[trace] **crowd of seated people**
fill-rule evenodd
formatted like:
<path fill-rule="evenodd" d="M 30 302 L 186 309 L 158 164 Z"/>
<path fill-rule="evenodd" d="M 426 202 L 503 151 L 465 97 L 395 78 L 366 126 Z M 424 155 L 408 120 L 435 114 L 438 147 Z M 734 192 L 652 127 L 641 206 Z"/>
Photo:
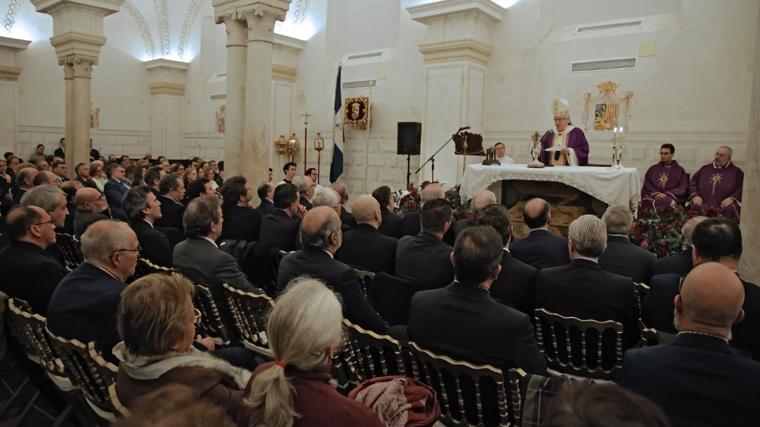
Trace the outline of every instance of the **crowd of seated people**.
<path fill-rule="evenodd" d="M 742 253 L 741 232 L 733 219 L 696 217 L 683 226 L 683 252 L 659 259 L 629 241 L 633 213 L 625 206 L 610 206 L 601 218 L 585 214 L 571 223 L 566 238 L 551 232 L 551 206 L 544 199 L 531 199 L 524 205 L 523 220 L 529 229 L 528 237 L 516 241 L 508 210 L 487 190 L 476 195 L 470 216 L 457 221 L 439 183 L 428 184 L 422 190 L 419 210 L 397 214 L 389 186 L 350 199 L 344 183 L 316 186 L 316 172 L 298 176 L 296 164 L 285 164 L 283 181 L 254 183 L 239 175 L 223 179 L 223 165 L 195 158 L 189 162 L 120 158 L 77 165 L 70 181 L 59 159 L 38 158 L 41 168 L 10 155 L 0 166 L 0 200 L 4 224 L 0 262 L 7 270 L 0 291 L 29 302 L 35 311 L 46 317 L 49 331 L 61 337 L 95 342 L 106 358 L 119 363 L 119 396 L 133 408 L 148 394 L 170 384 L 182 384 L 219 406 L 239 425 L 248 425 L 248 420 L 288 426 L 297 412 L 303 425 L 318 423 L 328 402 L 368 425 L 377 422 L 370 411 L 328 389 L 330 376 L 325 363 L 338 349 L 331 330 L 343 317 L 327 318 L 336 313 L 368 330 L 415 342 L 424 348 L 465 362 L 493 365 L 505 371 L 516 366 L 534 374 L 547 375 L 547 363 L 537 344 L 533 309 L 542 308 L 567 317 L 619 322 L 623 328 L 623 386 L 657 403 L 673 425 L 686 425 L 709 416 L 686 408 L 709 397 L 683 388 L 679 378 L 712 387 L 725 387 L 725 401 L 736 401 L 731 426 L 760 418 L 754 402 L 734 397 L 756 395 L 760 353 L 760 289 L 734 273 Z M 195 335 L 196 314 L 192 308 L 193 284 L 208 286 L 215 301 L 225 301 L 223 284 L 257 295 L 266 292 L 243 272 L 251 273 L 222 242 L 264 242 L 282 251 L 271 296 L 277 298 L 267 333 L 276 361 L 258 367 L 251 353 L 237 345 L 216 349 L 213 341 Z M 357 270 L 388 274 L 415 285 L 409 300 L 408 324 L 389 327 Z M 77 235 L 84 261 L 71 272 L 66 269 L 56 233 Z M 183 275 L 147 276 L 128 285 L 139 257 Z M 641 324 L 674 335 L 672 343 L 641 349 Z M 645 381 L 650 370 L 673 376 L 668 393 Z M 695 364 L 694 371 L 679 365 L 670 354 L 681 350 Z M 649 292 L 642 300 L 634 283 L 648 284 Z M 733 391 L 729 385 L 741 380 L 747 386 Z M 197 358 L 199 363 L 184 367 L 187 357 Z M 717 365 L 730 367 L 715 375 Z"/>

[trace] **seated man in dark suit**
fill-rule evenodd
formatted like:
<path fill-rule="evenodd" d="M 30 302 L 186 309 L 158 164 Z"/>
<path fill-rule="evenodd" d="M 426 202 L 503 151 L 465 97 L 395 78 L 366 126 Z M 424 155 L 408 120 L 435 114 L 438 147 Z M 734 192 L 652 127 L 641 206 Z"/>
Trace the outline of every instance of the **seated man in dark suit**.
<path fill-rule="evenodd" d="M 274 195 L 274 204 L 276 209 L 274 212 L 263 218 L 261 225 L 260 240 L 272 243 L 281 250 L 286 251 L 292 251 L 297 248 L 297 244 L 300 219 L 306 211 L 300 206 L 298 193 L 294 184 L 284 183 L 279 185 L 275 188 Z"/>
<path fill-rule="evenodd" d="M 708 218 L 703 216 L 698 216 L 690 219 L 681 227 L 682 239 L 682 251 L 675 254 L 658 259 L 654 262 L 652 275 L 669 274 L 675 274 L 681 276 L 686 276 L 693 267 L 691 255 L 692 235 L 694 230 L 699 223 Z"/>
<path fill-rule="evenodd" d="M 68 339 L 77 339 L 85 342 L 94 341 L 107 357 L 111 354 L 112 347 L 120 341 L 116 326 L 116 312 L 121 292 L 126 286 L 124 282 L 133 274 L 140 249 L 137 237 L 126 223 L 109 220 L 101 220 L 91 225 L 81 237 L 81 247 L 84 258 L 84 262 L 65 277 L 56 289 L 49 303 L 47 323 L 48 329 L 53 333 Z"/>
<path fill-rule="evenodd" d="M 77 207 L 73 226 L 74 235 L 78 238 L 83 234 L 87 227 L 93 223 L 103 219 L 110 219 L 110 213 L 106 199 L 103 193 L 95 188 L 86 187 L 78 190 L 73 201 Z"/>
<path fill-rule="evenodd" d="M 382 220 L 379 204 L 375 198 L 370 195 L 361 195 L 353 203 L 352 208 L 357 224 L 355 228 L 344 234 L 342 246 L 335 255 L 337 259 L 355 268 L 375 272 L 385 271 L 390 274 L 394 274 L 395 258 L 398 239 L 379 233 L 378 229 Z"/>
<path fill-rule="evenodd" d="M 0 290 L 12 297 L 27 301 L 36 313 L 47 316 L 48 303 L 56 287 L 67 273 L 66 269 L 56 260 L 46 253 L 45 249 L 56 241 L 55 225 L 49 214 L 38 206 L 18 206 L 7 214 L 5 231 L 11 243 L 0 252 L 0 263 L 3 267 L 3 276 L 0 282 Z"/>
<path fill-rule="evenodd" d="M 119 219 L 126 221 L 128 220 L 127 216 L 122 207 L 122 199 L 130 187 L 125 180 L 125 168 L 116 162 L 112 162 L 107 165 L 106 172 L 109 178 L 104 187 L 104 192 L 113 217 Z"/>
<path fill-rule="evenodd" d="M 173 228 L 183 230 L 183 223 L 182 223 L 185 207 L 181 202 L 185 195 L 184 180 L 173 172 L 162 177 L 159 184 L 159 200 L 161 204 L 162 217 L 156 222 L 155 226 Z"/>
<path fill-rule="evenodd" d="M 482 190 L 473 197 L 471 205 L 471 211 L 473 216 L 481 209 L 487 206 L 497 203 L 496 197 L 494 193 L 488 190 Z M 462 219 L 456 221 L 451 228 L 454 238 L 465 228 L 472 225 L 472 217 Z M 484 223 L 479 225 L 485 225 Z"/>
<path fill-rule="evenodd" d="M 331 184 L 331 188 L 338 193 L 340 198 L 341 210 L 340 216 L 344 233 L 358 225 L 353 215 L 347 211 L 345 207 L 349 199 L 349 195 L 345 184 L 337 181 Z"/>
<path fill-rule="evenodd" d="M 452 223 L 452 210 L 449 202 L 443 199 L 435 199 L 425 203 L 422 207 L 421 212 L 422 231 L 417 236 L 404 236 L 398 241 L 395 261 L 396 275 L 419 284 L 418 290 L 438 288 L 445 286 L 453 280 L 454 274 L 450 259 L 452 248 L 441 240 Z"/>
<path fill-rule="evenodd" d="M 36 206 L 41 208 L 46 211 L 54 222 L 57 232 L 63 228 L 65 224 L 66 218 L 69 214 L 67 205 L 66 194 L 56 186 L 48 184 L 38 186 L 34 187 L 26 192 L 19 203 L 24 206 Z M 63 265 L 63 257 L 61 252 L 56 244 L 50 244 L 46 250 L 46 252 Z"/>
<path fill-rule="evenodd" d="M 12 190 L 12 195 L 13 203 L 18 204 L 27 191 L 33 187 L 33 182 L 39 172 L 35 167 L 22 167 L 17 173 L 15 181 L 15 185 Z"/>
<path fill-rule="evenodd" d="M 571 223 L 568 230 L 569 250 L 572 261 L 564 266 L 538 270 L 536 278 L 536 308 L 543 308 L 561 315 L 601 321 L 612 320 L 619 322 L 623 325 L 624 348 L 628 348 L 638 343 L 640 335 L 639 330 L 637 305 L 633 283 L 630 278 L 604 271 L 598 264 L 598 257 L 605 251 L 607 234 L 604 222 L 593 215 L 583 215 Z"/>
<path fill-rule="evenodd" d="M 407 236 L 416 236 L 421 231 L 420 216 L 419 210 L 411 210 L 402 217 L 400 237 Z M 420 190 L 420 208 L 429 201 L 439 199 L 445 199 L 445 192 L 442 186 L 438 183 L 430 183 Z"/>
<path fill-rule="evenodd" d="M 273 199 L 274 189 L 272 183 L 265 183 L 258 187 L 257 192 L 258 196 L 261 201 L 260 205 L 256 209 L 258 214 L 261 219 L 274 212 L 276 208 L 274 206 Z"/>
<path fill-rule="evenodd" d="M 501 204 L 491 204 L 476 211 L 468 226 L 491 226 L 502 236 L 503 250 L 500 274 L 491 286 L 490 293 L 496 300 L 527 314 L 532 315 L 535 291 L 534 286 L 534 280 L 537 269 L 512 257 L 509 248 L 514 233 L 509 218 L 509 211 Z"/>
<path fill-rule="evenodd" d="M 394 213 L 395 208 L 391 191 L 388 186 L 382 186 L 372 191 L 372 196 L 377 200 L 381 207 L 382 221 L 379 231 L 383 234 L 397 238 L 401 237 L 403 219 Z"/>
<path fill-rule="evenodd" d="M 728 343 L 732 335 L 732 325 L 741 321 L 744 295 L 742 283 L 733 271 L 720 263 L 709 262 L 696 266 L 686 277 L 679 295 L 675 297 L 675 318 L 679 334 L 671 344 L 631 350 L 624 355 L 622 386 L 650 399 L 664 410 L 674 427 L 711 426 L 760 426 L 760 364 L 735 353 Z"/>
<path fill-rule="evenodd" d="M 718 217 L 702 220 L 696 227 L 691 237 L 693 264 L 697 266 L 710 262 L 718 262 L 732 270 L 736 271 L 742 252 L 742 237 L 740 229 L 736 222 L 727 218 Z M 644 299 L 643 320 L 646 325 L 665 332 L 675 333 L 674 320 L 674 301 L 683 277 L 675 274 L 654 275 L 650 284 L 650 290 Z M 760 287 L 739 278 L 743 284 L 745 294 L 743 308 L 745 314 L 742 322 L 734 325 L 731 345 L 751 352 L 756 359 L 760 359 Z"/>
<path fill-rule="evenodd" d="M 546 369 L 544 357 L 538 350 L 536 340 L 529 316 L 495 301 L 489 294 L 489 289 L 501 270 L 500 262 L 503 251 L 502 239 L 493 228 L 485 226 L 467 227 L 458 237 L 451 258 L 457 279 L 444 288 L 418 292 L 412 297 L 408 327 L 409 337 L 423 348 L 464 361 L 479 364 L 491 364 L 506 372 L 509 368 L 518 367 L 532 373 L 544 374 Z"/>
<path fill-rule="evenodd" d="M 97 189 L 97 185 L 92 179 L 90 175 L 90 166 L 86 163 L 80 162 L 75 166 L 74 170 L 76 175 L 75 180 L 81 183 L 85 187 L 90 188 Z"/>
<path fill-rule="evenodd" d="M 342 244 L 342 233 L 339 215 L 332 209 L 323 206 L 314 208 L 305 214 L 301 226 L 303 249 L 284 257 L 280 263 L 277 282 L 278 289 L 283 290 L 292 279 L 302 275 L 306 275 L 323 280 L 336 292 L 341 295 L 345 317 L 350 321 L 364 328 L 380 333 L 386 333 L 388 325 L 369 303 L 362 290 L 361 280 L 350 266 L 334 259 L 334 255 Z M 281 184 L 279 188 L 289 184 Z"/>
<path fill-rule="evenodd" d="M 130 225 L 137 236 L 139 243 L 142 248 L 142 256 L 154 264 L 165 267 L 172 267 L 172 249 L 168 239 L 162 232 L 154 228 L 154 224 L 162 215 L 160 208 L 161 204 L 147 185 L 132 187 L 126 194 L 123 201 L 123 207 L 131 220 Z"/>
<path fill-rule="evenodd" d="M 222 207 L 224 222 L 221 238 L 221 240 L 234 240 L 255 241 L 259 239 L 259 231 L 261 223 L 261 218 L 258 212 L 251 207 L 250 203 L 253 196 L 252 190 L 245 177 L 238 175 L 230 178 L 226 180 L 220 190 L 224 201 Z"/>
<path fill-rule="evenodd" d="M 648 283 L 651 276 L 652 266 L 656 256 L 647 250 L 630 242 L 628 235 L 632 226 L 633 215 L 626 206 L 618 205 L 608 207 L 602 217 L 607 229 L 607 248 L 599 258 L 599 264 L 603 270 L 631 278 L 634 282 L 643 283 Z"/>
<path fill-rule="evenodd" d="M 316 189 L 316 185 L 309 176 L 304 176 L 300 175 L 293 178 L 293 184 L 295 185 L 300 197 L 299 202 L 307 211 L 313 208 L 311 200 L 314 195 Z"/>
<path fill-rule="evenodd" d="M 544 268 L 565 265 L 569 262 L 567 240 L 561 237 L 553 235 L 549 230 L 549 225 L 551 218 L 551 207 L 544 199 L 534 198 L 525 203 L 523 216 L 525 224 L 529 227 L 529 234 L 526 238 L 513 242 L 510 247 L 511 254 L 515 258 L 536 268 Z"/>
<path fill-rule="evenodd" d="M 226 283 L 233 287 L 250 292 L 261 292 L 258 288 L 253 286 L 242 272 L 233 256 L 219 249 L 216 242 L 221 234 L 223 226 L 223 216 L 221 208 L 221 202 L 217 196 L 202 196 L 191 201 L 188 206 L 183 218 L 184 225 L 188 238 L 175 246 L 173 254 L 174 268 L 186 276 L 195 283 L 208 286 L 215 296 L 221 296 L 223 291 L 222 284 Z"/>

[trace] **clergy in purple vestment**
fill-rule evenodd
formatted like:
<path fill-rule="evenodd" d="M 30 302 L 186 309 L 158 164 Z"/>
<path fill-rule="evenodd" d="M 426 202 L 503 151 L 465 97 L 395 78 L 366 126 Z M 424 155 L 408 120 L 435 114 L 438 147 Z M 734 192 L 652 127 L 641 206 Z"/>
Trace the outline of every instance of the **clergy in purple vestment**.
<path fill-rule="evenodd" d="M 584 166 L 588 164 L 589 145 L 582 130 L 573 126 L 570 123 L 569 104 L 563 100 L 554 100 L 552 103 L 552 112 L 554 117 L 555 129 L 550 129 L 541 137 L 540 142 L 542 146 L 542 152 L 540 159 L 544 164 L 558 166 L 562 165 L 579 166 Z M 553 147 L 558 147 L 558 151 L 545 151 Z"/>
<path fill-rule="evenodd" d="M 666 207 L 673 207 L 684 203 L 688 195 L 689 180 L 688 175 L 684 169 L 673 159 L 675 148 L 672 144 L 663 144 L 660 149 L 660 162 L 650 167 L 646 173 L 642 190 L 642 203 L 643 207 L 648 208 L 662 209 Z"/>
<path fill-rule="evenodd" d="M 690 204 L 697 206 L 703 206 L 718 208 L 721 215 L 738 221 L 740 216 L 743 180 L 743 171 L 732 163 L 732 149 L 727 146 L 722 146 L 717 149 L 713 162 L 703 166 L 692 176 L 690 184 Z"/>

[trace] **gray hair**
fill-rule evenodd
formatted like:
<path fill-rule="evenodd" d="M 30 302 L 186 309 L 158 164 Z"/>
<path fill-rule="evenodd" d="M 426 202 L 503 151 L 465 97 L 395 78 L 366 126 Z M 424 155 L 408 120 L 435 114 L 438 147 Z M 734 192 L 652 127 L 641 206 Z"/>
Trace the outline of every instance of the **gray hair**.
<path fill-rule="evenodd" d="M 420 194 L 421 204 L 432 200 L 445 198 L 445 193 L 442 186 L 436 183 L 431 183 L 421 190 Z"/>
<path fill-rule="evenodd" d="M 598 258 L 604 251 L 606 247 L 607 230 L 604 222 L 595 216 L 587 214 L 579 217 L 570 224 L 568 231 L 568 239 L 574 244 L 575 248 L 579 255 L 594 258 Z"/>
<path fill-rule="evenodd" d="M 203 196 L 192 200 L 189 204 L 183 216 L 183 223 L 187 236 L 197 237 L 206 236 L 209 234 L 212 224 L 216 223 L 220 220 L 219 209 L 221 206 L 221 201 L 218 196 L 211 195 L 209 196 Z"/>
<path fill-rule="evenodd" d="M 59 188 L 50 184 L 43 184 L 29 189 L 22 197 L 19 204 L 26 206 L 33 205 L 41 208 L 48 212 L 54 211 L 62 196 L 65 198 L 65 193 Z"/>
<path fill-rule="evenodd" d="M 292 183 L 296 186 L 297 190 L 297 191 L 301 192 L 308 188 L 309 188 L 310 184 L 309 183 L 306 176 L 302 175 L 299 175 L 294 177 Z"/>
<path fill-rule="evenodd" d="M 145 216 L 142 212 L 148 205 L 147 200 L 148 196 L 151 192 L 150 188 L 146 185 L 141 185 L 130 188 L 122 200 L 122 206 L 130 220 L 137 220 L 141 219 Z"/>
<path fill-rule="evenodd" d="M 476 194 L 472 200 L 472 206 L 471 204 L 472 211 L 475 211 L 481 209 L 486 206 L 497 203 L 495 194 L 491 191 L 487 190 L 483 190 Z"/>
<path fill-rule="evenodd" d="M 340 198 L 337 192 L 330 188 L 324 187 L 320 187 L 316 192 L 311 201 L 314 207 L 322 206 L 326 206 L 332 208 L 340 204 Z"/>
<path fill-rule="evenodd" d="M 341 203 L 345 203 L 348 200 L 349 196 L 348 194 L 346 185 L 338 181 L 335 182 L 330 185 L 332 189 L 337 192 L 340 197 L 340 199 Z"/>
<path fill-rule="evenodd" d="M 310 246 L 325 249 L 329 246 L 328 241 L 328 237 L 333 233 L 339 231 L 341 226 L 339 217 L 335 216 L 328 216 L 326 221 L 321 226 L 314 234 L 310 235 L 306 233 L 301 228 L 301 241 L 303 247 Z"/>
<path fill-rule="evenodd" d="M 89 226 L 81 236 L 81 250 L 85 261 L 97 263 L 95 264 L 109 265 L 111 255 L 118 250 L 127 248 L 129 244 L 129 238 L 131 229 L 126 223 L 112 220 L 102 220 L 97 222 L 108 222 L 107 232 L 103 232 L 102 228 Z"/>
<path fill-rule="evenodd" d="M 695 229 L 698 224 L 707 219 L 707 217 L 703 216 L 695 216 L 687 221 L 681 228 L 682 238 L 682 250 L 690 249 L 692 244 L 692 236 Z"/>
<path fill-rule="evenodd" d="M 601 218 L 604 222 L 608 233 L 613 234 L 617 234 L 628 235 L 633 221 L 633 216 L 629 208 L 623 205 L 614 205 L 608 207 Z"/>

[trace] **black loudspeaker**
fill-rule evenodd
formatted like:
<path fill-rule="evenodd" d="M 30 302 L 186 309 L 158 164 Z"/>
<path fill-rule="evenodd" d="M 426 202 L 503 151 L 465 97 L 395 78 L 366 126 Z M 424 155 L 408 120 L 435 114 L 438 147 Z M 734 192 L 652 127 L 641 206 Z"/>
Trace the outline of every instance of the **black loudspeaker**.
<path fill-rule="evenodd" d="M 402 155 L 420 155 L 421 137 L 421 123 L 417 122 L 398 122 L 397 127 L 397 154 Z"/>

